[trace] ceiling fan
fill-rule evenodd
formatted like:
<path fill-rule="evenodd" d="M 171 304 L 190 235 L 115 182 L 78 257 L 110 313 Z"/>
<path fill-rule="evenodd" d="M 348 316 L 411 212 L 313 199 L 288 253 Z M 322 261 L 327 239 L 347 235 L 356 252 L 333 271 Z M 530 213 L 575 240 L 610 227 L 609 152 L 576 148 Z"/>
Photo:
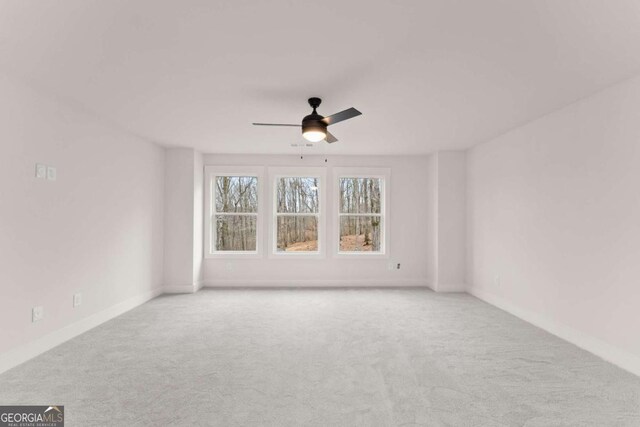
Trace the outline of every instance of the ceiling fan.
<path fill-rule="evenodd" d="M 324 117 L 316 112 L 317 107 L 318 108 L 322 100 L 316 97 L 308 98 L 309 105 L 313 108 L 313 112 L 303 118 L 301 124 L 286 124 L 264 123 L 253 123 L 253 125 L 260 126 L 278 126 L 301 127 L 303 136 L 307 141 L 314 142 L 318 142 L 324 140 L 328 143 L 333 143 L 338 141 L 327 129 L 328 126 L 353 118 L 362 114 L 362 113 L 353 107 L 329 116 Z"/>

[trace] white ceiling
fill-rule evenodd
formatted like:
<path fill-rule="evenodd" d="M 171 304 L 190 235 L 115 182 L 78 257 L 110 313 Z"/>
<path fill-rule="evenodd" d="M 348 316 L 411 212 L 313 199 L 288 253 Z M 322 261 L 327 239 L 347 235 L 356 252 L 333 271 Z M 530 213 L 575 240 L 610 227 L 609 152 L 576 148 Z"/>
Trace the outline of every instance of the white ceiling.
<path fill-rule="evenodd" d="M 341 141 L 326 148 L 326 143 L 312 150 L 334 154 L 413 154 L 469 147 L 640 72 L 640 2 L 636 0 L 518 0 L 418 1 L 326 0 L 313 2 L 296 0 L 178 0 L 170 1 L 148 0 L 0 0 L 0 71 L 82 107 L 131 132 L 167 146 L 191 146 L 206 152 L 243 153 L 297 153 L 289 144 L 303 141 L 296 128 L 260 128 L 249 125 L 252 121 L 298 123 L 310 110 L 305 99 L 319 95 L 324 101 L 318 112 L 327 115 L 354 105 L 364 115 L 330 128 Z"/>

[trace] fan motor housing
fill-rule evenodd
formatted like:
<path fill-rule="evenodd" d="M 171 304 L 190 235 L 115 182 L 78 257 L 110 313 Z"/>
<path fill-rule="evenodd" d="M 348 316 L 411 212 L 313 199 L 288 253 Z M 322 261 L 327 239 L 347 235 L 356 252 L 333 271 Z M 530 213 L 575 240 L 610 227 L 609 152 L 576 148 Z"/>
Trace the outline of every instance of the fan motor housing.
<path fill-rule="evenodd" d="M 317 113 L 312 113 L 312 114 L 305 116 L 302 121 L 302 132 L 303 134 L 308 131 L 312 131 L 316 130 L 326 133 L 327 129 L 327 124 L 321 120 L 325 118 Z"/>

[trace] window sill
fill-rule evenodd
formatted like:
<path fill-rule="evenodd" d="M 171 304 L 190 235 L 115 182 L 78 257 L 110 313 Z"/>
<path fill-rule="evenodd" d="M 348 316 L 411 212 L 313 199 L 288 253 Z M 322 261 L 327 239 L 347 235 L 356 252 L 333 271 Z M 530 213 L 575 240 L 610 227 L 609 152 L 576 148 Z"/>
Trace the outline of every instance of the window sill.
<path fill-rule="evenodd" d="M 283 259 L 287 260 L 298 259 L 322 259 L 327 258 L 323 252 L 273 252 L 269 254 L 269 259 Z"/>
<path fill-rule="evenodd" d="M 333 254 L 333 257 L 339 259 L 389 259 L 389 253 L 377 252 L 375 253 L 362 251 L 358 252 L 357 250 L 352 252 L 337 252 Z"/>
<path fill-rule="evenodd" d="M 246 252 L 230 251 L 228 252 L 222 252 L 208 253 L 204 255 L 204 259 L 255 259 L 264 258 L 260 252 Z"/>

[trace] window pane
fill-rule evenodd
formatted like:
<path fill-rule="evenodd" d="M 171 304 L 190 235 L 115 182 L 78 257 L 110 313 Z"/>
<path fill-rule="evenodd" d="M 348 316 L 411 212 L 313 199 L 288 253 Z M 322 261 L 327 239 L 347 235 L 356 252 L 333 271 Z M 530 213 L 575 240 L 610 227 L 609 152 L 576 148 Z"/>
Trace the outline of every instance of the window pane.
<path fill-rule="evenodd" d="M 381 179 L 377 178 L 340 178 L 340 213 L 381 213 Z"/>
<path fill-rule="evenodd" d="M 215 239 L 215 250 L 220 251 L 256 251 L 256 236 L 257 216 L 253 215 L 216 215 L 215 220 L 215 228 L 216 232 Z"/>
<path fill-rule="evenodd" d="M 279 252 L 284 251 L 312 251 L 314 252 L 318 250 L 318 228 L 317 217 L 311 216 L 295 215 L 297 216 L 277 216 L 277 249 Z"/>
<path fill-rule="evenodd" d="M 277 180 L 277 213 L 317 213 L 319 209 L 318 187 L 319 179 L 311 177 L 288 177 Z"/>
<path fill-rule="evenodd" d="M 340 216 L 340 251 L 345 252 L 353 252 L 360 251 L 377 252 L 381 252 L 381 232 L 382 222 L 379 216 L 347 216 Z"/>
<path fill-rule="evenodd" d="M 258 211 L 257 177 L 245 176 L 217 176 L 215 184 L 215 206 L 216 212 L 231 213 L 252 213 Z"/>

